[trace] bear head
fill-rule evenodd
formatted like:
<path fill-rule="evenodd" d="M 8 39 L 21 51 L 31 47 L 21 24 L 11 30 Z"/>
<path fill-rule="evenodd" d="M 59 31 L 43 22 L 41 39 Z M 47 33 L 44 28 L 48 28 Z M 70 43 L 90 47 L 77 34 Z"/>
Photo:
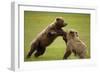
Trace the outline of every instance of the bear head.
<path fill-rule="evenodd" d="M 78 32 L 75 30 L 71 29 L 71 31 L 70 29 L 68 34 L 70 38 L 72 37 L 73 38 L 78 37 Z"/>
<path fill-rule="evenodd" d="M 55 24 L 57 28 L 61 28 L 67 25 L 67 23 L 65 23 L 63 18 L 61 17 L 57 17 L 55 23 Z"/>

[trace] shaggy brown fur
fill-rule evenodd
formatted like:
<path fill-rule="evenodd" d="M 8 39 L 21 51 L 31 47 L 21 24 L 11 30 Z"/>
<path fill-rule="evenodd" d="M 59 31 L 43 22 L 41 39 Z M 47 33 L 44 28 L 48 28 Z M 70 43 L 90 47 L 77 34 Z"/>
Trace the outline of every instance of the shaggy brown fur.
<path fill-rule="evenodd" d="M 66 40 L 64 36 L 65 43 L 66 42 L 67 48 L 65 53 L 63 59 L 66 59 L 71 55 L 72 51 L 75 55 L 76 57 L 76 55 L 80 57 L 78 58 L 85 58 L 86 54 L 86 47 L 85 43 L 80 40 L 78 35 L 77 31 L 73 30 L 70 30 L 70 31 L 66 33 Z M 67 40 L 67 42 L 65 41 Z"/>
<path fill-rule="evenodd" d="M 54 22 L 46 27 L 42 32 L 38 34 L 36 38 L 32 41 L 31 48 L 27 56 L 28 58 L 33 54 L 31 53 L 35 52 L 34 56 L 37 57 L 44 54 L 45 51 L 47 46 L 48 46 L 59 36 L 63 36 L 65 32 L 63 31 L 62 27 L 66 26 L 68 24 L 64 23 L 64 22 L 63 18 L 59 17 L 57 18 L 56 18 Z"/>

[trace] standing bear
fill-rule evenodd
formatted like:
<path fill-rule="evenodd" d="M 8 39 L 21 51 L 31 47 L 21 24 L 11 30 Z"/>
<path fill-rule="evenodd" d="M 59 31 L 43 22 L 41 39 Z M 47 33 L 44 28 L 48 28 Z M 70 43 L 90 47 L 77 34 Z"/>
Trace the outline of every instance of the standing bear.
<path fill-rule="evenodd" d="M 70 31 L 66 32 L 66 38 L 65 36 L 63 37 L 67 46 L 66 51 L 64 55 L 63 59 L 67 59 L 71 54 L 72 53 L 76 54 L 74 55 L 77 56 L 82 59 L 85 58 L 86 58 L 86 48 L 87 48 L 84 42 L 79 39 L 78 32 L 74 30 L 68 30 Z M 67 42 L 66 43 L 66 41 L 67 41 Z"/>
<path fill-rule="evenodd" d="M 64 36 L 65 33 L 62 28 L 63 27 L 67 25 L 67 23 L 65 23 L 63 18 L 61 17 L 57 17 L 54 22 L 46 27 L 42 32 L 38 34 L 36 38 L 32 41 L 31 46 L 31 48 L 29 52 L 28 53 L 27 58 L 31 57 L 31 56 L 33 52 L 35 57 L 40 57 L 38 56 L 43 55 L 47 47 L 48 46 L 59 36 Z"/>

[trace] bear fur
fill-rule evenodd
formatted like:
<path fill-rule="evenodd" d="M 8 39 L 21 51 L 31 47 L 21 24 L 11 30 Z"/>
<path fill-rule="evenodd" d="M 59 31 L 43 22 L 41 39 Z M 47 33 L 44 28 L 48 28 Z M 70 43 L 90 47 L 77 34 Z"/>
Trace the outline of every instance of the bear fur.
<path fill-rule="evenodd" d="M 69 30 L 71 31 L 66 32 L 66 40 L 64 36 L 64 39 L 65 41 L 67 46 L 66 51 L 64 55 L 63 59 L 67 59 L 71 54 L 73 52 L 75 56 L 77 56 L 82 59 L 86 57 L 86 44 L 82 41 L 79 39 L 78 32 L 74 30 Z M 66 41 L 67 41 L 67 42 L 66 43 Z"/>
<path fill-rule="evenodd" d="M 33 52 L 35 57 L 40 57 L 38 56 L 43 55 L 47 47 L 48 46 L 59 36 L 63 36 L 65 33 L 62 28 L 63 27 L 64 27 L 68 24 L 66 23 L 65 23 L 63 18 L 61 17 L 57 17 L 54 22 L 46 27 L 43 31 L 38 34 L 36 38 L 32 41 L 31 46 L 31 48 L 29 52 L 28 53 L 27 58 L 31 57 L 31 56 Z M 34 54 L 34 52 L 35 52 L 35 53 Z"/>

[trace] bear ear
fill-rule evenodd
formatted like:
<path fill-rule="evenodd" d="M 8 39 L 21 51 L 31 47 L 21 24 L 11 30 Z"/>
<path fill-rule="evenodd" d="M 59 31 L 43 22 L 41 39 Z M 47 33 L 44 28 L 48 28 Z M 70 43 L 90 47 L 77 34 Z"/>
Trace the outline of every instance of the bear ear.
<path fill-rule="evenodd" d="M 63 18 L 61 17 L 57 17 L 56 20 L 57 21 L 61 20 Z"/>
<path fill-rule="evenodd" d="M 59 21 L 61 19 L 57 18 L 56 17 L 56 21 Z"/>
<path fill-rule="evenodd" d="M 70 30 L 69 33 L 70 36 L 72 37 L 76 36 L 74 34 L 74 31 Z"/>

